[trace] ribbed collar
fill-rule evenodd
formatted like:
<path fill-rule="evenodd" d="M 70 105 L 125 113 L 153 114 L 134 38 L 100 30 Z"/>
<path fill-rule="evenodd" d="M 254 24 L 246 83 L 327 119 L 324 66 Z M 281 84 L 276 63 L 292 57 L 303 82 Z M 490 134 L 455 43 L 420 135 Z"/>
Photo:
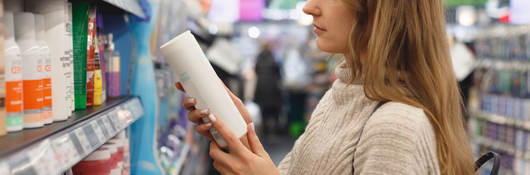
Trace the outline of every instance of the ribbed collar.
<path fill-rule="evenodd" d="M 337 104 L 343 104 L 351 100 L 361 98 L 365 99 L 366 97 L 364 93 L 364 89 L 361 81 L 355 81 L 352 83 L 348 83 L 352 78 L 351 70 L 347 66 L 345 62 L 341 62 L 335 69 L 335 74 L 338 79 L 333 83 L 332 90 L 332 94 L 333 98 Z"/>

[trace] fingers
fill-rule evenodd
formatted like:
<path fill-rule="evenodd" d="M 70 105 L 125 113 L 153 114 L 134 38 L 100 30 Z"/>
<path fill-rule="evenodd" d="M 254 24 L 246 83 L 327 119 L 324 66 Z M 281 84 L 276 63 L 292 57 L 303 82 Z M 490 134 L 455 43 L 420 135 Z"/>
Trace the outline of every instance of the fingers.
<path fill-rule="evenodd" d="M 199 110 L 193 110 L 188 113 L 187 118 L 192 122 L 196 124 L 199 124 L 202 119 L 206 117 L 210 114 L 210 111 L 207 109 L 203 109 Z"/>
<path fill-rule="evenodd" d="M 196 131 L 201 135 L 209 139 L 210 141 L 214 141 L 213 137 L 209 131 L 212 128 L 212 124 L 210 123 L 203 123 L 205 124 L 201 124 L 197 126 Z"/>
<path fill-rule="evenodd" d="M 211 158 L 217 162 L 221 163 L 226 165 L 227 163 L 232 162 L 229 154 L 222 151 L 220 147 L 214 142 L 211 142 L 210 145 L 210 149 L 209 154 Z"/>
<path fill-rule="evenodd" d="M 176 82 L 175 84 L 176 88 L 183 92 L 185 92 L 185 91 L 181 83 L 180 82 Z"/>
<path fill-rule="evenodd" d="M 219 133 L 223 138 L 227 144 L 228 149 L 232 152 L 241 153 L 245 153 L 245 151 L 248 151 L 240 140 L 235 135 L 222 121 L 217 119 L 215 115 L 211 114 L 209 116 L 210 121 Z"/>
<path fill-rule="evenodd" d="M 252 152 L 261 156 L 266 156 L 267 154 L 260 141 L 255 131 L 254 125 L 255 124 L 251 123 L 247 125 L 247 136 L 250 148 Z"/>
<path fill-rule="evenodd" d="M 189 110 L 187 111 L 191 111 L 195 109 L 196 101 L 196 99 L 191 97 L 185 97 L 183 101 L 183 105 L 184 109 Z"/>

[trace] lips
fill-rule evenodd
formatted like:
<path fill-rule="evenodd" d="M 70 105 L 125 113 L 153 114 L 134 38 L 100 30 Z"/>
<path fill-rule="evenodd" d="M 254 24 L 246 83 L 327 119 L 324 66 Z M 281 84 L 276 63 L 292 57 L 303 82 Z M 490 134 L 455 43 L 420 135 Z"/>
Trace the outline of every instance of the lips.
<path fill-rule="evenodd" d="M 326 31 L 326 29 L 316 24 L 313 24 L 313 26 L 317 29 L 322 31 Z"/>

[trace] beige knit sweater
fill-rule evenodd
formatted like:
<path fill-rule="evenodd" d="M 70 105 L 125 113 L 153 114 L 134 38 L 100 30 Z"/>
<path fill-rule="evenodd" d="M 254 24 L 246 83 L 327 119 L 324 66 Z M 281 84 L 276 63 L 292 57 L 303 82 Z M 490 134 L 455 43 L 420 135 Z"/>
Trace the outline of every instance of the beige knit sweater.
<path fill-rule="evenodd" d="M 350 78 L 347 68 L 342 64 L 334 71 L 339 79 L 335 81 L 332 87 L 320 101 L 311 118 L 305 132 L 296 142 L 292 150 L 279 165 L 280 174 L 298 175 L 322 174 L 341 175 L 352 174 L 352 168 L 355 167 L 354 175 L 376 174 L 409 175 L 436 175 L 440 174 L 435 136 L 432 126 L 423 110 L 409 105 L 393 102 L 387 103 L 381 107 L 370 117 L 377 102 L 370 100 L 365 96 L 362 85 L 358 84 L 351 85 L 345 84 Z M 361 130 L 366 123 L 365 127 L 361 135 Z M 362 136 L 358 144 L 355 142 Z"/>

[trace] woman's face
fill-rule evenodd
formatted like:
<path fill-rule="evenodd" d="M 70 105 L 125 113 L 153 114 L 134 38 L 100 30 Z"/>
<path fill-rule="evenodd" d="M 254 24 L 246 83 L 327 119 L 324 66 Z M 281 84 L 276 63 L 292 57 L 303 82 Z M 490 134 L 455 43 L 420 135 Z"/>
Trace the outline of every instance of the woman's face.
<path fill-rule="evenodd" d="M 354 20 L 354 11 L 346 5 L 342 0 L 309 0 L 303 9 L 306 14 L 313 16 L 313 21 L 314 31 L 317 36 L 317 46 L 322 50 L 326 52 L 348 54 L 348 46 L 349 36 Z"/>

